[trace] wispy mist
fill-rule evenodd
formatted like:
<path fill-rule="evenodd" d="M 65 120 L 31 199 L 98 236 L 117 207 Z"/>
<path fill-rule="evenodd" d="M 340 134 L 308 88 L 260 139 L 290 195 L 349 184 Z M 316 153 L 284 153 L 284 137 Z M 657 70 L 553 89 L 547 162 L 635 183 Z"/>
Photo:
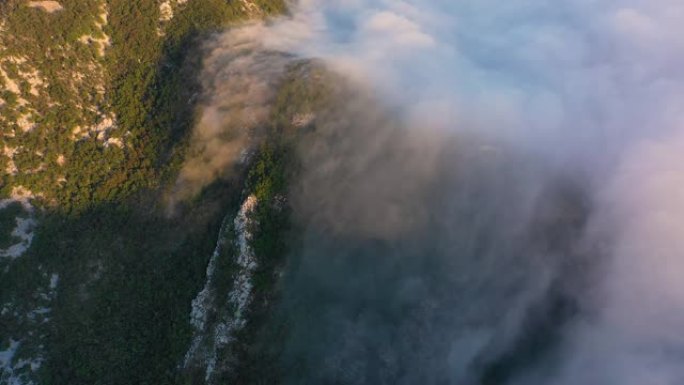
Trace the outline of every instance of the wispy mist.
<path fill-rule="evenodd" d="M 293 183 L 291 198 L 297 223 L 304 228 L 303 240 L 285 276 L 281 314 L 291 322 L 282 365 L 290 383 L 399 383 L 616 385 L 684 383 L 684 283 L 684 145 L 684 5 L 675 0 L 567 0 L 345 1 L 302 0 L 287 18 L 246 28 L 262 50 L 318 59 L 352 85 L 333 107 L 318 112 L 316 135 L 301 144 L 302 176 Z M 231 82 L 218 82 L 213 99 L 230 101 L 236 94 Z M 268 80 L 273 67 L 257 60 L 249 65 L 250 71 Z M 234 158 L 237 150 L 221 146 L 219 151 L 206 154 L 210 164 L 218 152 L 220 159 Z M 220 108 L 218 128 L 232 115 Z M 208 79 L 222 79 L 223 68 Z M 215 119 L 208 108 L 205 119 Z"/>
<path fill-rule="evenodd" d="M 233 29 L 227 33 L 215 36 L 204 44 L 203 70 L 200 76 L 202 88 L 198 103 L 199 117 L 193 131 L 188 155 L 181 171 L 171 198 L 173 202 L 195 195 L 214 180 L 231 176 L 237 164 L 244 163 L 249 156 L 252 146 L 263 136 L 264 126 L 268 119 L 278 80 L 282 75 L 289 60 L 285 53 L 265 50 L 260 43 L 259 26 Z"/>

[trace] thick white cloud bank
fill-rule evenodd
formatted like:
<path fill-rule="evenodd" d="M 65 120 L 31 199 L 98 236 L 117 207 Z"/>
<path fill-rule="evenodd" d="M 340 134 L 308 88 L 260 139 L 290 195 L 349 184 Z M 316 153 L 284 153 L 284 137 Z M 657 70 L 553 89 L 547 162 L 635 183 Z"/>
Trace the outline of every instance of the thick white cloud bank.
<path fill-rule="evenodd" d="M 432 1 L 327 1 L 303 0 L 291 19 L 277 24 L 266 39 L 268 45 L 309 56 L 324 57 L 337 68 L 371 84 L 402 106 L 411 105 L 409 112 L 426 124 L 489 132 L 541 148 L 548 146 L 550 152 L 586 156 L 588 152 L 614 153 L 621 150 L 634 139 L 659 135 L 674 129 L 682 117 L 682 65 L 684 61 L 684 36 L 681 25 L 684 20 L 684 4 L 671 0 L 594 1 L 584 0 L 545 1 L 535 0 L 516 0 L 504 2 L 488 0 Z"/>
<path fill-rule="evenodd" d="M 605 274 L 598 285 L 598 299 L 596 316 L 577 326 L 569 339 L 569 358 L 558 384 L 580 384 L 671 385 L 684 383 L 684 291 L 684 173 L 684 137 L 680 132 L 661 140 L 642 140 L 626 153 L 620 165 L 602 192 L 604 216 L 599 215 L 600 224 L 614 232 L 613 248 Z"/>
<path fill-rule="evenodd" d="M 472 132 L 510 142 L 557 165 L 590 174 L 597 205 L 589 227 L 606 242 L 609 257 L 591 297 L 591 312 L 571 325 L 564 339 L 562 362 L 554 373 L 526 373 L 519 384 L 599 385 L 684 385 L 684 2 L 677 0 L 440 0 L 420 1 L 360 0 L 302 0 L 289 18 L 262 28 L 266 47 L 324 59 L 330 66 L 369 86 L 416 127 L 424 127 L 427 136 L 432 129 Z"/>

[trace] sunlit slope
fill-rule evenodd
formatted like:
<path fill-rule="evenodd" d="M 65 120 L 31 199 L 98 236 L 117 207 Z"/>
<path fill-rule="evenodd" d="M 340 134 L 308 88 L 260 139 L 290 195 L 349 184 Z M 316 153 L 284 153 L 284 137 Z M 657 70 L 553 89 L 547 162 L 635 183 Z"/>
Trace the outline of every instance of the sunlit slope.
<path fill-rule="evenodd" d="M 224 213 L 238 201 L 240 190 L 226 184 L 213 186 L 177 217 L 169 218 L 163 201 L 185 157 L 189 132 L 195 120 L 201 43 L 210 33 L 234 24 L 284 11 L 282 1 L 227 2 L 215 0 L 185 1 L 23 1 L 0 2 L 0 384 L 23 384 L 168 383 L 176 378 L 174 370 L 189 344 L 191 329 L 188 318 L 190 303 L 202 283 L 204 271 Z"/>

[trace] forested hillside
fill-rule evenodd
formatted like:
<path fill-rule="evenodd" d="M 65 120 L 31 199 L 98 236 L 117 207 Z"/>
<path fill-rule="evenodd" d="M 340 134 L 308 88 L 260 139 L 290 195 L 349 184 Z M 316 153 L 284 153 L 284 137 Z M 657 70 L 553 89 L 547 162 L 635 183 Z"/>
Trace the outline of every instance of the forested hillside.
<path fill-rule="evenodd" d="M 22 186 L 49 206 L 68 211 L 83 209 L 94 203 L 121 199 L 142 188 L 155 188 L 161 183 L 175 154 L 181 151 L 183 135 L 192 121 L 192 97 L 197 91 L 193 74 L 199 64 L 192 50 L 202 34 L 251 17 L 259 17 L 284 10 L 280 1 L 228 2 L 220 0 L 180 1 L 93 1 L 31 2 L 12 0 L 1 5 L 0 61 L 2 92 L 0 101 L 3 142 L 3 193 L 10 196 L 13 188 Z M 51 7 L 31 6 L 39 3 L 56 4 Z"/>
<path fill-rule="evenodd" d="M 523 0 L 502 2 L 477 0 L 0 0 L 0 385 L 448 384 L 461 385 L 682 385 L 684 308 L 678 265 L 684 252 L 684 184 L 683 73 L 682 8 L 673 0 Z"/>
<path fill-rule="evenodd" d="M 0 5 L 0 384 L 151 384 L 188 383 L 205 378 L 183 370 L 183 357 L 189 347 L 193 331 L 189 318 L 192 301 L 204 284 L 205 272 L 226 214 L 234 215 L 248 191 L 241 184 L 247 173 L 256 194 L 266 202 L 276 198 L 271 179 L 283 177 L 272 159 L 282 152 L 277 144 L 256 152 L 253 172 L 247 163 L 231 177 L 211 184 L 201 194 L 179 204 L 174 215 L 169 215 L 166 200 L 188 151 L 192 128 L 197 118 L 202 42 L 214 32 L 253 19 L 265 18 L 286 11 L 282 0 L 92 0 L 29 1 L 9 0 Z M 262 247 L 275 247 L 266 241 Z"/>

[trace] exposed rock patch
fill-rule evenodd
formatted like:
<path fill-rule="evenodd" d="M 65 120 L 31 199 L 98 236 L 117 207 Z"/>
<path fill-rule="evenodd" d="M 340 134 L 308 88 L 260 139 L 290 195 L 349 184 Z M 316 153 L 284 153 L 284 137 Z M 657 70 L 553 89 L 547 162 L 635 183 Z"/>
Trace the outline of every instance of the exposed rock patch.
<path fill-rule="evenodd" d="M 29 1 L 27 5 L 32 8 L 38 8 L 44 11 L 49 13 L 53 13 L 62 10 L 63 6 L 59 2 L 55 1 Z"/>

